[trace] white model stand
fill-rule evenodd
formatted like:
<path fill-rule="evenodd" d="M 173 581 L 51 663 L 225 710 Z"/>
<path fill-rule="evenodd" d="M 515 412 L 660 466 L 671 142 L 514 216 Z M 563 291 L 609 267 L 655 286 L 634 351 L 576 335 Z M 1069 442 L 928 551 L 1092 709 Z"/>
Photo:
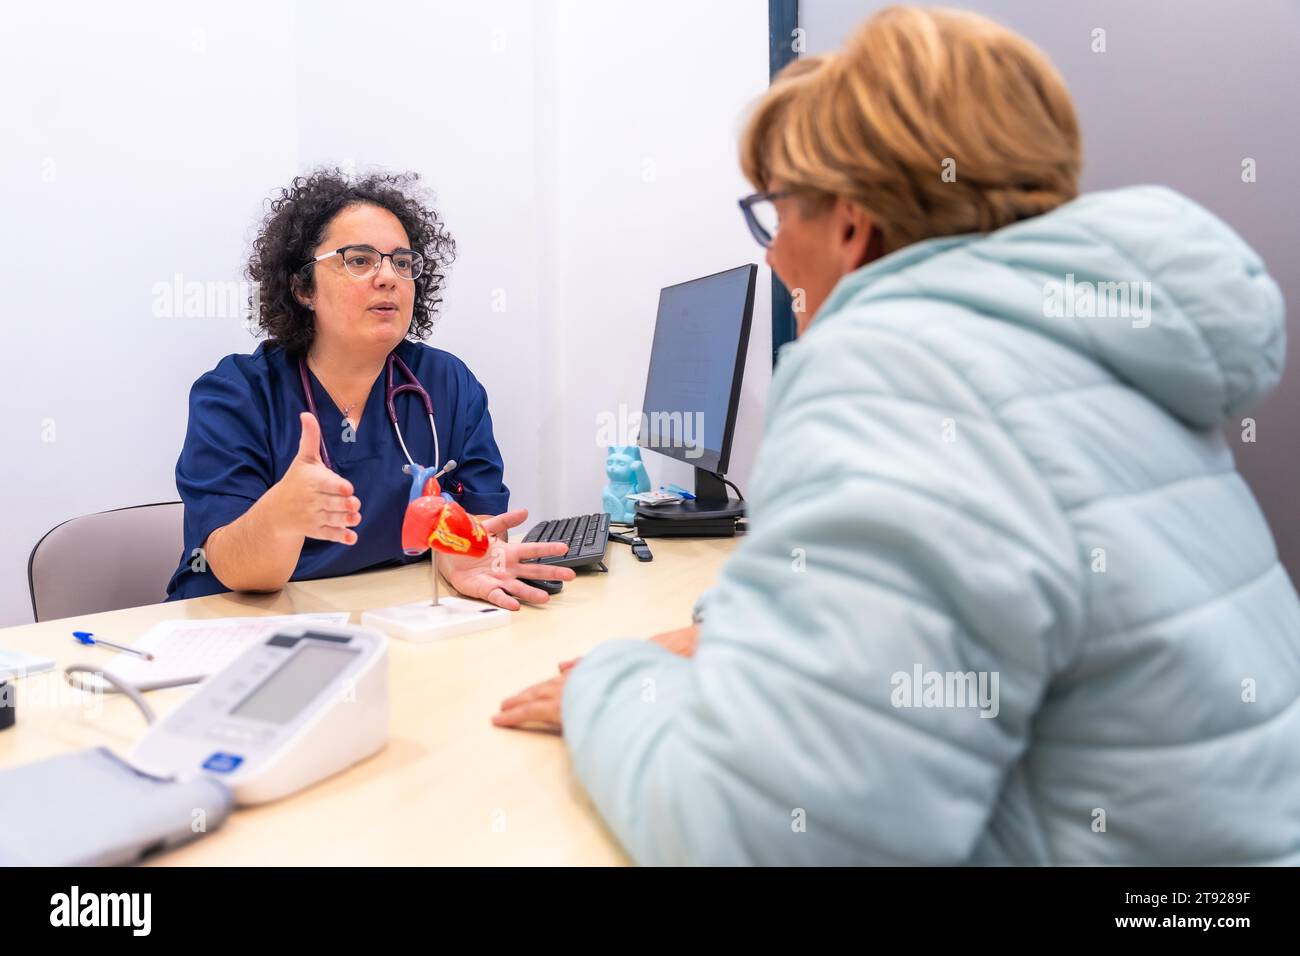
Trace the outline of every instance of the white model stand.
<path fill-rule="evenodd" d="M 381 630 L 389 636 L 410 642 L 419 643 L 495 628 L 509 623 L 510 611 L 483 602 L 456 597 L 440 597 L 435 555 L 431 555 L 432 601 L 424 600 L 362 612 L 362 623 Z"/>

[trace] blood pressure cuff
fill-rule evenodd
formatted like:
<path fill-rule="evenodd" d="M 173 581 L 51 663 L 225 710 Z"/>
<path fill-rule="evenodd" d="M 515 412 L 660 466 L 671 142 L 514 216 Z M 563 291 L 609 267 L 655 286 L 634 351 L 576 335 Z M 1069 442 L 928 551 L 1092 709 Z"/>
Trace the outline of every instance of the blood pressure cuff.
<path fill-rule="evenodd" d="M 0 866 L 91 866 L 133 864 L 154 853 L 192 841 L 220 827 L 233 807 L 233 794 L 219 782 L 202 776 L 180 782 L 139 772 L 105 748 L 94 748 L 0 771 Z"/>

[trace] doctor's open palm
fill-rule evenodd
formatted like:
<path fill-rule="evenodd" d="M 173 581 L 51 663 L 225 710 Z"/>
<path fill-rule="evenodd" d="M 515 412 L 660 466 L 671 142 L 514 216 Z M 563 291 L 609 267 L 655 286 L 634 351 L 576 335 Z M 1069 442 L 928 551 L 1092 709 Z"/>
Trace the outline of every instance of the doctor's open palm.
<path fill-rule="evenodd" d="M 545 604 L 551 596 L 545 591 L 526 583 L 519 578 L 569 581 L 575 577 L 575 572 L 569 568 L 525 562 L 538 558 L 563 555 L 568 549 L 564 542 L 508 543 L 500 539 L 502 534 L 527 520 L 528 509 L 516 509 L 494 516 L 481 518 L 482 527 L 493 537 L 488 552 L 478 557 L 437 553 L 438 568 L 450 584 L 462 595 L 487 601 L 509 610 L 519 610 L 522 601 L 533 604 Z"/>
<path fill-rule="evenodd" d="M 320 455 L 320 429 L 316 418 L 309 412 L 300 413 L 302 431 L 299 450 L 283 477 L 268 492 L 273 498 L 273 506 L 278 528 L 310 538 L 337 542 L 351 545 L 356 543 L 357 535 L 351 528 L 361 522 L 360 501 L 354 496 L 352 483 L 324 465 Z"/>

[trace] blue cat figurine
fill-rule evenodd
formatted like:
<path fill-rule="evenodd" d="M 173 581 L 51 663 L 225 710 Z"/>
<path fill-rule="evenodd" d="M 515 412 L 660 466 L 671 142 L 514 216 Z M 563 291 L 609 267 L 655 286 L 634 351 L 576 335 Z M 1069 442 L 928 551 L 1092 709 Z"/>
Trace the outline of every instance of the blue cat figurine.
<path fill-rule="evenodd" d="M 649 491 L 651 486 L 638 446 L 609 446 L 606 462 L 606 472 L 609 482 L 602 493 L 603 509 L 613 522 L 634 523 L 636 513 L 636 503 L 625 498 L 629 494 Z"/>

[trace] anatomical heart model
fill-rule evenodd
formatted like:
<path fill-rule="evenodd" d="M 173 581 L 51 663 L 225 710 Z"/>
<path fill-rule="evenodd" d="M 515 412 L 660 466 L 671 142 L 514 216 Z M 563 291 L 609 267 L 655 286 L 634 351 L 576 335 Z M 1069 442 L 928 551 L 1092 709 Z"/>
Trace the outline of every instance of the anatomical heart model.
<path fill-rule="evenodd" d="M 405 554 L 415 556 L 429 549 L 447 554 L 480 557 L 488 552 L 491 538 L 477 518 L 467 513 L 461 505 L 442 496 L 437 474 L 431 466 L 412 469 L 408 466 L 406 470 L 412 477 L 411 492 L 402 527 L 402 547 Z M 439 604 L 436 562 L 433 573 L 434 605 Z"/>
<path fill-rule="evenodd" d="M 404 465 L 403 472 L 411 477 L 410 494 L 401 532 L 401 544 L 405 555 L 416 556 L 430 550 L 447 554 L 482 558 L 490 549 L 493 539 L 476 517 L 467 513 L 460 504 L 443 496 L 438 479 L 456 467 L 455 460 L 446 462 L 441 470 L 417 465 Z M 418 643 L 504 626 L 510 622 L 511 612 L 486 602 L 455 596 L 440 598 L 437 562 L 431 559 L 432 604 L 427 599 L 363 611 L 361 624 L 377 628 L 392 637 Z"/>

